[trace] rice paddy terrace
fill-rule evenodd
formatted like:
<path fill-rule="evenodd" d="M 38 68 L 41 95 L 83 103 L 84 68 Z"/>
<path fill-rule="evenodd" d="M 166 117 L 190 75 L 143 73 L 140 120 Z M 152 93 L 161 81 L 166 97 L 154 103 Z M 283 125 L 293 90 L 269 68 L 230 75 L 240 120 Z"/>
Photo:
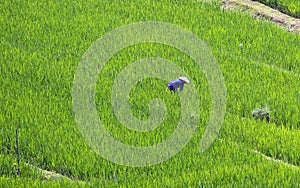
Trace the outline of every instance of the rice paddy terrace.
<path fill-rule="evenodd" d="M 300 35 L 290 32 L 265 20 L 256 19 L 248 14 L 222 9 L 220 3 L 206 3 L 199 1 L 105 1 L 5 1 L 1 3 L 0 54 L 0 100 L 0 187 L 85 187 L 129 187 L 183 187 L 194 186 L 247 187 L 259 186 L 299 187 L 300 144 Z M 190 126 L 185 115 L 192 115 L 194 128 L 192 133 L 177 134 L 170 151 L 177 151 L 171 157 L 156 164 L 140 165 L 125 160 L 153 160 L 146 152 L 137 156 L 132 153 L 122 153 L 122 148 L 115 147 L 106 155 L 124 160 L 117 163 L 102 155 L 101 144 L 106 144 L 106 148 L 118 143 L 135 148 L 150 148 L 164 142 L 180 129 L 179 124 Z M 156 75 L 172 79 L 182 75 L 190 78 L 191 84 L 185 85 L 183 91 L 173 94 L 166 90 L 168 82 Z M 255 108 L 267 108 L 270 115 L 270 122 L 253 119 L 252 113 Z M 156 25 L 153 31 L 143 27 L 133 27 L 119 35 L 115 34 L 137 23 L 157 23 L 169 26 L 162 29 Z M 220 94 L 226 96 L 226 103 L 217 103 L 218 95 L 214 95 L 215 87 L 223 79 L 224 87 Z M 198 151 L 204 135 L 216 135 L 206 150 Z M 210 121 L 223 113 L 219 129 L 208 129 Z M 114 138 L 114 142 L 105 142 L 101 136 L 104 130 Z M 91 117 L 96 117 L 101 121 L 101 125 L 90 123 Z M 179 147 L 181 139 L 190 136 L 184 147 Z M 134 128 L 124 124 L 125 120 L 136 122 Z M 107 57 L 105 66 L 98 64 L 103 56 Z M 18 155 L 16 155 L 16 130 L 18 130 Z M 94 126 L 81 127 L 78 122 L 89 123 Z M 85 95 L 80 102 L 76 100 L 82 93 L 95 95 Z M 126 105 L 121 104 L 118 97 L 125 97 Z M 90 77 L 81 85 L 77 80 Z M 78 109 L 86 116 L 77 117 Z M 204 65 L 199 70 L 198 57 Z M 190 38 L 202 40 L 198 48 L 196 41 Z M 153 153 L 158 161 L 161 153 Z M 218 77 L 209 71 L 219 71 Z M 89 62 L 88 66 L 81 66 L 83 62 Z M 156 122 L 155 127 L 150 127 L 152 122 Z M 20 163 L 20 174 L 16 171 Z M 73 104 L 87 104 L 79 107 Z M 95 105 L 90 112 L 90 105 Z M 94 146 L 92 141 L 99 141 Z M 225 104 L 225 108 L 217 108 Z M 133 77 L 139 81 L 133 82 Z M 133 85 L 127 85 L 131 80 Z M 152 69 L 153 75 L 148 74 Z"/>

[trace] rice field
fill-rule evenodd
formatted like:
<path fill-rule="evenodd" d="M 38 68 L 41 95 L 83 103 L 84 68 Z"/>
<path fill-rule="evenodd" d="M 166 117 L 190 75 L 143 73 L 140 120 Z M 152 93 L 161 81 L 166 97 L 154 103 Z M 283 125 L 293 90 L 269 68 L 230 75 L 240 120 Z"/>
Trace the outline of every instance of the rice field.
<path fill-rule="evenodd" d="M 127 0 L 117 1 L 16 1 L 2 1 L 0 18 L 2 25 L 0 29 L 0 101 L 0 187 L 85 187 L 186 187 L 190 186 L 233 187 L 264 187 L 268 186 L 289 187 L 299 187 L 300 144 L 300 36 L 285 31 L 281 28 L 265 21 L 255 19 L 242 13 L 222 10 L 217 3 L 204 3 L 200 1 L 155 1 L 145 0 L 131 1 Z M 109 58 L 97 77 L 95 85 L 86 85 L 95 88 L 93 104 L 104 129 L 119 142 L 136 147 L 146 147 L 158 144 L 169 138 L 176 129 L 182 113 L 180 97 L 188 91 L 195 91 L 199 99 L 199 115 L 193 135 L 187 144 L 175 155 L 169 159 L 157 164 L 140 167 L 126 166 L 115 163 L 103 157 L 89 144 L 78 126 L 73 106 L 74 100 L 73 90 L 78 68 L 88 50 L 106 34 L 123 26 L 148 21 L 154 21 L 173 24 L 192 33 L 206 44 L 219 66 L 226 88 L 226 107 L 225 116 L 218 136 L 207 150 L 199 153 L 199 144 L 212 115 L 212 95 L 205 71 L 198 71 L 196 61 L 181 50 L 161 43 L 143 43 L 130 45 Z M 133 63 L 142 59 L 154 57 L 162 58 L 174 63 L 184 71 L 193 84 L 186 86 L 181 93 L 172 94 L 166 90 L 168 81 L 157 78 L 145 78 L 134 84 L 130 90 L 128 98 L 129 114 L 142 122 L 151 119 L 154 111 L 150 107 L 158 97 L 165 107 L 165 117 L 158 127 L 148 132 L 131 130 L 118 120 L 114 106 L 112 94 L 114 84 L 119 75 Z M 270 114 L 270 122 L 256 120 L 251 116 L 254 109 L 268 107 Z M 20 178 L 16 175 L 15 130 L 19 129 L 19 145 L 21 172 Z M 63 175 L 64 178 L 47 178 L 38 170 L 31 166 Z M 164 36 L 172 41 L 172 36 Z"/>

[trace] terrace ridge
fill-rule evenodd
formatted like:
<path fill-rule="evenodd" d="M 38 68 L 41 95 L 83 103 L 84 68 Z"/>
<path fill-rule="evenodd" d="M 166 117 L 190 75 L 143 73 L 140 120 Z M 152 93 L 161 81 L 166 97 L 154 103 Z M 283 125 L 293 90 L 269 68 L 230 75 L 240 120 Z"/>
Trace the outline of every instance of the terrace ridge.
<path fill-rule="evenodd" d="M 258 2 L 249 0 L 224 0 L 226 1 L 222 1 L 221 6 L 223 9 L 230 10 L 238 10 L 244 12 L 249 12 L 256 18 L 261 18 L 266 19 L 271 22 L 281 26 L 287 29 L 287 31 L 298 34 L 300 34 L 300 19 L 290 16 L 268 6 Z"/>

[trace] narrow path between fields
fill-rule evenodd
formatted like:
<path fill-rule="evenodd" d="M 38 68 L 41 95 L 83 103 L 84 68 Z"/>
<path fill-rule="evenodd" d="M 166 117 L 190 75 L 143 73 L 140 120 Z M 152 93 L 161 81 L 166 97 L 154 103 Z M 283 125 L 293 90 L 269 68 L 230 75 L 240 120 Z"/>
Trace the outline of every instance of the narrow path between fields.
<path fill-rule="evenodd" d="M 295 18 L 285 14 L 279 11 L 265 5 L 261 3 L 252 1 L 250 0 L 223 0 L 222 3 L 222 8 L 224 9 L 231 10 L 246 11 L 258 18 L 263 18 L 268 20 L 287 29 L 290 32 L 300 34 L 300 19 Z"/>
<path fill-rule="evenodd" d="M 63 180 L 61 179 L 72 181 L 69 177 L 63 176 L 65 175 L 60 174 L 50 171 L 45 170 L 40 168 L 27 163 L 23 163 L 27 166 L 28 166 L 34 170 L 38 173 L 39 173 L 47 180 Z"/>
<path fill-rule="evenodd" d="M 300 78 L 300 74 L 297 73 L 297 72 L 290 70 L 284 69 L 278 66 L 274 65 L 272 65 L 265 63 L 254 61 L 249 61 L 250 64 L 254 64 L 260 66 L 262 66 L 269 69 L 274 69 L 272 70 L 280 72 L 291 75 L 292 76 Z"/>
<path fill-rule="evenodd" d="M 295 165 L 285 162 L 281 160 L 270 157 L 256 150 L 252 150 L 253 152 L 258 154 L 262 156 L 264 158 L 271 161 L 278 163 L 280 163 L 288 167 L 294 168 L 298 169 L 299 167 Z"/>
<path fill-rule="evenodd" d="M 83 181 L 78 180 L 74 180 L 68 177 L 61 174 L 50 171 L 45 170 L 38 167 L 32 165 L 28 163 L 23 163 L 26 165 L 30 167 L 38 173 L 39 173 L 47 180 L 51 180 L 55 181 L 60 180 L 66 180 L 76 182 L 81 184 L 85 184 L 85 182 Z"/>
<path fill-rule="evenodd" d="M 252 152 L 261 156 L 262 156 L 262 158 L 276 163 L 285 165 L 287 167 L 295 169 L 300 169 L 300 166 L 294 165 L 282 160 L 267 156 L 267 155 L 257 150 L 256 150 L 249 148 L 248 152 L 249 151 Z M 241 145 L 236 142 L 232 141 L 236 146 L 240 148 L 244 148 L 245 147 Z M 220 141 L 222 142 L 225 142 L 225 139 L 219 138 L 216 139 Z"/>
<path fill-rule="evenodd" d="M 30 167 L 34 172 L 39 174 L 40 175 L 48 181 L 50 180 L 54 181 L 65 180 L 72 182 L 76 182 L 80 184 L 80 185 L 84 185 L 86 182 L 81 180 L 75 179 L 71 179 L 71 178 L 55 172 L 46 170 L 43 169 L 28 163 L 22 161 L 22 164 L 20 165 L 24 165 Z M 10 151 L 10 153 L 14 153 L 14 151 L 8 149 L 2 146 L 0 146 L 1 147 L 5 149 L 5 151 Z M 12 157 L 13 158 L 15 156 L 9 155 L 11 154 L 6 154 L 8 157 Z M 0 156 L 5 156 L 5 154 L 3 154 L 0 153 Z M 22 173 L 22 168 L 21 170 L 21 175 Z"/>

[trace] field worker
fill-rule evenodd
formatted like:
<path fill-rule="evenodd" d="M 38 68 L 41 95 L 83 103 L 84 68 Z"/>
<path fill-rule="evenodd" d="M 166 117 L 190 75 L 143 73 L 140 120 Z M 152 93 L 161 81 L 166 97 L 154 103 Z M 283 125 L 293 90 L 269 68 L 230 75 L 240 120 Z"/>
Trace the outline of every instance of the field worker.
<path fill-rule="evenodd" d="M 176 92 L 178 89 L 179 87 L 181 92 L 182 91 L 184 86 L 184 84 L 188 84 L 191 82 L 185 77 L 180 77 L 176 80 L 171 81 L 168 85 L 168 89 L 171 91 Z"/>
<path fill-rule="evenodd" d="M 256 109 L 252 111 L 252 115 L 255 120 L 259 119 L 261 120 L 265 119 L 263 118 L 266 117 L 266 122 L 268 123 L 270 122 L 270 118 L 268 108 L 262 108 L 264 109 L 257 108 L 259 109 Z"/>

